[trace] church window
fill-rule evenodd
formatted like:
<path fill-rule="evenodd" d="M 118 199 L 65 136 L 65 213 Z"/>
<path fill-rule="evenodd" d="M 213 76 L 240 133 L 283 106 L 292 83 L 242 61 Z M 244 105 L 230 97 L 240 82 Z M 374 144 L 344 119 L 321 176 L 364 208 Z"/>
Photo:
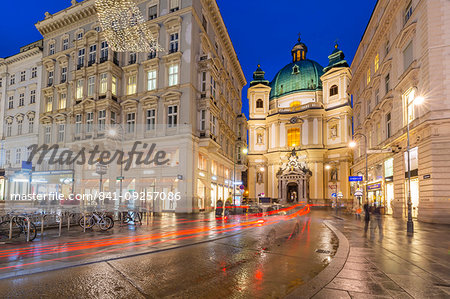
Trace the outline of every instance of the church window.
<path fill-rule="evenodd" d="M 294 101 L 290 103 L 290 107 L 293 108 L 301 106 L 301 102 L 299 101 Z"/>
<path fill-rule="evenodd" d="M 300 129 L 298 128 L 290 128 L 292 129 L 288 129 L 287 137 L 288 141 L 288 146 L 291 147 L 295 147 L 300 145 Z"/>
<path fill-rule="evenodd" d="M 256 108 L 263 108 L 264 104 L 263 106 L 263 100 L 262 99 L 258 99 L 256 102 Z"/>
<path fill-rule="evenodd" d="M 338 87 L 337 85 L 333 85 L 330 89 L 330 97 L 338 94 Z"/>
<path fill-rule="evenodd" d="M 378 72 L 377 71 L 379 68 L 379 54 L 377 53 L 376 57 L 375 55 L 374 66 L 374 72 Z"/>

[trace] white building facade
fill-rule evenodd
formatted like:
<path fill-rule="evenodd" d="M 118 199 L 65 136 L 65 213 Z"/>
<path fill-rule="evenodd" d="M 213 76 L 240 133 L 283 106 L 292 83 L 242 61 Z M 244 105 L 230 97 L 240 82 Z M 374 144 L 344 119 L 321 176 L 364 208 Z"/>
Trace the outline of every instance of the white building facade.
<path fill-rule="evenodd" d="M 450 187 L 448 183 L 450 179 L 450 83 L 449 79 L 450 47 L 450 1 L 440 0 L 427 1 L 411 0 L 393 1 L 385 0 L 378 1 L 352 63 L 353 78 L 349 90 L 354 98 L 354 119 L 355 133 L 367 135 L 368 143 L 366 148 L 363 138 L 358 138 L 358 146 L 354 153 L 354 164 L 352 170 L 354 174 L 364 175 L 365 171 L 364 155 L 366 150 L 387 150 L 388 153 L 369 153 L 368 162 L 368 188 L 369 202 L 381 205 L 386 213 L 398 217 L 407 217 L 408 187 L 407 128 L 408 122 L 410 127 L 410 160 L 412 215 L 422 221 L 440 223 L 450 223 Z"/>
<path fill-rule="evenodd" d="M 14 55 L 0 60 L 0 131 L 2 143 L 1 156 L 1 164 L 0 168 L 4 169 L 4 180 L 1 180 L 0 188 L 1 199 L 3 199 L 5 194 L 13 193 L 18 194 L 26 193 L 30 188 L 32 165 L 22 163 L 28 160 L 28 147 L 33 144 L 37 144 L 38 140 L 39 109 L 40 105 L 42 61 L 42 40 L 36 42 L 20 48 L 20 52 Z"/>

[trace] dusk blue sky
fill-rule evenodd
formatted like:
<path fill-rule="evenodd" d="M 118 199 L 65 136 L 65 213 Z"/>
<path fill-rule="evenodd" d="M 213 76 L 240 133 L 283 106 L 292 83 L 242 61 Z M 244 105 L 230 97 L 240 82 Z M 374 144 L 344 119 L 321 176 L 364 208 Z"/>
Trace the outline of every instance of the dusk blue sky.
<path fill-rule="evenodd" d="M 339 48 L 344 51 L 347 60 L 350 64 L 355 53 L 376 2 L 376 0 L 317 0 L 313 1 L 297 0 L 217 0 L 248 83 L 257 64 L 261 64 L 268 80 L 272 80 L 277 71 L 290 62 L 290 51 L 301 32 L 302 41 L 309 47 L 307 57 L 317 61 L 323 66 L 327 66 L 328 60 L 327 56 L 333 51 L 334 41 L 338 40 Z M 19 2 L 15 1 L 3 1 L 2 6 L 3 14 L 0 20 L 0 35 L 2 42 L 0 49 L 0 57 L 10 56 L 18 52 L 19 47 L 40 39 L 40 35 L 34 26 L 36 22 L 43 19 L 46 11 L 53 13 L 70 6 L 70 0 L 55 0 L 39 1 L 24 0 Z M 243 110 L 248 116 L 248 102 L 246 96 L 247 85 L 243 91 Z"/>

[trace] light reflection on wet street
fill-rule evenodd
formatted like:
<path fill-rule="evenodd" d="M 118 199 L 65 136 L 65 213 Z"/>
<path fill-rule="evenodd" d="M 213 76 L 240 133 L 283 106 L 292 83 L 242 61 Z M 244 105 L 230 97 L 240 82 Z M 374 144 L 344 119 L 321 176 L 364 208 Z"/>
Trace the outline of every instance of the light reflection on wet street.
<path fill-rule="evenodd" d="M 300 213 L 293 217 L 275 215 L 263 217 L 231 217 L 225 221 L 215 219 L 205 215 L 156 217 L 148 226 L 136 227 L 116 227 L 114 232 L 102 233 L 92 232 L 85 235 L 74 231 L 60 239 L 47 239 L 29 244 L 9 245 L 0 247 L 0 290 L 3 297 L 60 297 L 95 298 L 148 297 L 152 298 L 169 297 L 199 298 L 282 297 L 294 288 L 308 281 L 326 267 L 337 249 L 337 240 L 331 231 L 320 220 L 328 213 L 319 211 Z"/>

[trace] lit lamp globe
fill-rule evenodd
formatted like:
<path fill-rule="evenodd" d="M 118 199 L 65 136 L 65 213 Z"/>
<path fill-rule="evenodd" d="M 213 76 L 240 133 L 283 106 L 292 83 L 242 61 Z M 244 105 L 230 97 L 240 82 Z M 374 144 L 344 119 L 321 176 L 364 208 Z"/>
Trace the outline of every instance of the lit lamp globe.
<path fill-rule="evenodd" d="M 352 141 L 349 143 L 349 147 L 351 148 L 355 148 L 357 145 L 358 144 L 354 141 Z"/>
<path fill-rule="evenodd" d="M 416 105 L 420 105 L 425 101 L 424 97 L 420 96 L 419 96 L 415 98 L 414 103 Z"/>

